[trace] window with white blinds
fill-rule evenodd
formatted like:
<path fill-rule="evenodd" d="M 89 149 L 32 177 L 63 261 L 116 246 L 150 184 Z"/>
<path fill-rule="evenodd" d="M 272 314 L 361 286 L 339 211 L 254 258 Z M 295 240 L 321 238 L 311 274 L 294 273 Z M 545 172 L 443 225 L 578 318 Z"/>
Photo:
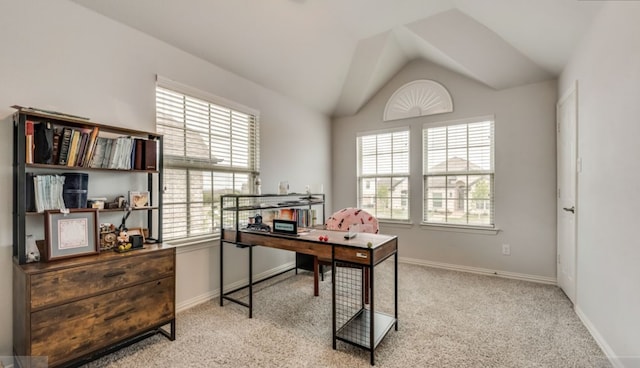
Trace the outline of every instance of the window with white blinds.
<path fill-rule="evenodd" d="M 423 178 L 424 182 L 423 209 L 423 221 L 427 223 L 449 224 L 467 226 L 494 227 L 494 124 L 493 117 L 484 117 L 463 122 L 459 121 L 439 126 L 425 125 L 423 129 Z"/>
<path fill-rule="evenodd" d="M 249 194 L 254 192 L 254 183 L 259 174 L 259 141 L 258 114 L 248 109 L 243 110 L 216 102 L 214 97 L 196 97 L 194 92 L 185 93 L 170 82 L 161 83 L 159 79 L 156 91 L 157 133 L 163 134 L 164 183 L 163 204 L 163 237 L 167 240 L 218 234 L 220 221 L 220 195 L 236 193 Z"/>
<path fill-rule="evenodd" d="M 408 129 L 372 134 L 362 134 L 357 137 L 358 167 L 357 173 L 358 181 L 358 207 L 366 210 L 381 220 L 388 220 L 409 221 L 409 133 Z"/>

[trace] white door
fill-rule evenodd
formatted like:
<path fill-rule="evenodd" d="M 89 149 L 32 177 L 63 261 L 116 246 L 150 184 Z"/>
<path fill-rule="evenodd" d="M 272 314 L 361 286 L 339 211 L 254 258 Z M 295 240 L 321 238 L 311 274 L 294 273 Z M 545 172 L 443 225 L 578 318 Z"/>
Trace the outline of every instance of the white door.
<path fill-rule="evenodd" d="M 576 167 L 577 161 L 577 83 L 559 100 L 557 107 L 557 186 L 557 274 L 558 284 L 575 306 L 576 280 L 576 259 L 577 253 L 576 230 L 576 195 L 577 173 Z"/>

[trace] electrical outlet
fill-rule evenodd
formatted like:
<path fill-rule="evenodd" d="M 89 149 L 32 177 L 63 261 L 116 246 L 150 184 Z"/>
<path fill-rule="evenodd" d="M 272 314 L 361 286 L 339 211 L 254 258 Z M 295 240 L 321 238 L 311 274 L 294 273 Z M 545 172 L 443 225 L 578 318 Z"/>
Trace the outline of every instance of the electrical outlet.
<path fill-rule="evenodd" d="M 502 244 L 502 254 L 506 256 L 507 256 L 511 255 L 510 246 L 509 244 Z"/>

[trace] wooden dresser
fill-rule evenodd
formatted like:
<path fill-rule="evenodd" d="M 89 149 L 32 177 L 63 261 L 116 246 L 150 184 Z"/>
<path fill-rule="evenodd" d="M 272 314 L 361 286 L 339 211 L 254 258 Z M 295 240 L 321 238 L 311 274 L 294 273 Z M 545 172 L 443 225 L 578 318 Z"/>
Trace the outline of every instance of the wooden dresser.
<path fill-rule="evenodd" d="M 13 264 L 14 285 L 13 294 L 13 340 L 16 362 L 22 367 L 40 367 L 43 359 L 21 357 L 47 356 L 49 368 L 75 364 L 112 350 L 134 339 L 155 333 L 162 333 L 170 339 L 175 340 L 175 248 L 164 248 L 160 245 L 145 245 L 145 249 L 122 253 L 108 251 L 98 255 L 81 257 L 47 263 Z M 169 332 L 161 327 L 169 324 Z"/>

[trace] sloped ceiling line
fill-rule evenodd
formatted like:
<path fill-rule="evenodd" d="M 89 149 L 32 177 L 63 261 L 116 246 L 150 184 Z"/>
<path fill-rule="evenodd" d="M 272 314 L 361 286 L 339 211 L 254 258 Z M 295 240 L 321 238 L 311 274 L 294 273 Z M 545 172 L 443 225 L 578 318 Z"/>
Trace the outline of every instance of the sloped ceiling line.
<path fill-rule="evenodd" d="M 386 104 L 383 117 L 383 121 L 389 121 L 444 113 L 453 112 L 453 104 L 451 96 L 447 89 L 441 84 L 432 80 L 415 80 L 404 85 L 394 92 Z"/>

